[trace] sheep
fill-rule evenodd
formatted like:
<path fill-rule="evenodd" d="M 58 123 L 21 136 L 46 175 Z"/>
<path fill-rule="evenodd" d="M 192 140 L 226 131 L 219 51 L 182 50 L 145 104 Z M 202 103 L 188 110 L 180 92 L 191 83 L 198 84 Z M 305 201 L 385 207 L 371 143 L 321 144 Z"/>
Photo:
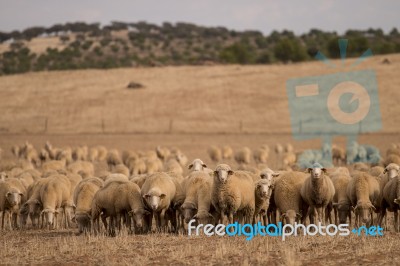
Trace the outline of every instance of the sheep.
<path fill-rule="evenodd" d="M 251 223 L 254 214 L 255 206 L 255 197 L 254 193 L 255 189 L 252 177 L 245 172 L 241 171 L 232 171 L 230 166 L 225 164 L 219 164 L 214 172 L 214 184 L 212 192 L 212 203 L 214 207 L 220 215 L 220 219 L 223 224 L 227 218 L 229 223 L 233 223 L 235 214 L 239 219 L 242 224 L 243 220 L 247 223 Z M 241 217 L 239 217 L 239 212 L 241 212 Z"/>
<path fill-rule="evenodd" d="M 330 212 L 332 208 L 332 203 L 335 192 L 334 186 L 331 180 L 326 173 L 326 169 L 319 164 L 315 163 L 312 168 L 308 168 L 307 170 L 310 174 L 304 183 L 301 189 L 301 197 L 310 207 L 306 216 L 310 216 L 310 221 L 313 225 L 314 221 L 314 215 L 317 215 L 317 220 L 323 224 L 327 221 L 323 221 L 323 219 L 330 218 Z"/>
<path fill-rule="evenodd" d="M 306 173 L 300 172 L 286 172 L 281 175 L 279 179 L 275 181 L 274 188 L 274 197 L 273 199 L 277 209 L 280 210 L 281 218 L 286 224 L 290 224 L 294 225 L 294 223 L 302 218 L 303 222 L 305 221 L 308 208 L 307 204 L 303 200 L 301 194 L 301 190 L 305 182 L 308 177 Z"/>
<path fill-rule="evenodd" d="M 19 214 L 18 212 L 21 206 L 23 199 L 24 193 L 23 195 L 23 190 L 18 187 L 19 186 L 14 186 L 13 182 L 0 182 L 0 212 L 3 212 L 2 217 L 2 230 L 4 230 L 4 221 L 7 213 L 9 216 L 9 227 L 10 229 L 18 227 L 17 219 Z"/>
<path fill-rule="evenodd" d="M 24 210 L 22 214 L 25 215 L 29 215 L 32 225 L 35 229 L 39 224 L 39 220 L 41 213 L 43 209 L 43 205 L 41 201 L 40 194 L 41 187 L 51 179 L 47 178 L 44 178 L 37 181 L 28 188 L 28 196 L 27 194 L 28 199 L 24 204 L 22 209 Z"/>
<path fill-rule="evenodd" d="M 264 163 L 264 164 L 267 163 L 269 155 L 269 151 L 263 148 L 258 148 L 253 151 L 253 158 L 255 162 L 259 164 Z"/>
<path fill-rule="evenodd" d="M 374 222 L 370 219 L 373 218 L 373 213 L 378 205 L 380 190 L 378 181 L 367 173 L 363 172 L 358 172 L 353 175 L 353 178 L 351 178 L 347 188 L 347 196 L 350 200 L 355 214 L 355 223 L 357 227 L 362 223 L 364 223 L 368 226 Z"/>
<path fill-rule="evenodd" d="M 95 147 L 91 147 L 89 151 L 88 159 L 90 162 L 94 162 L 98 161 L 98 159 L 99 155 L 98 157 L 99 152 L 97 148 Z"/>
<path fill-rule="evenodd" d="M 135 175 L 142 174 L 146 173 L 146 163 L 144 159 L 140 158 L 136 159 L 129 163 L 129 169 L 131 174 Z"/>
<path fill-rule="evenodd" d="M 265 179 L 272 180 L 275 178 L 276 178 L 281 174 L 277 172 L 275 172 L 269 168 L 267 167 L 268 168 L 264 168 L 260 173 L 260 175 L 261 179 Z"/>
<path fill-rule="evenodd" d="M 222 153 L 220 148 L 216 146 L 210 146 L 207 151 L 208 154 L 211 160 L 216 163 L 221 162 L 222 158 Z"/>
<path fill-rule="evenodd" d="M 124 182 L 129 180 L 129 179 L 126 175 L 117 173 L 113 173 L 109 175 L 108 175 L 105 180 L 104 185 L 105 186 L 110 183 L 112 182 L 121 181 L 121 182 L 124 181 Z"/>
<path fill-rule="evenodd" d="M 292 165 L 296 163 L 296 154 L 292 152 L 286 152 L 285 154 L 284 152 L 282 159 L 282 163 L 284 168 L 290 167 Z"/>
<path fill-rule="evenodd" d="M 222 159 L 227 160 L 231 160 L 233 157 L 233 149 L 229 146 L 228 145 L 224 145 L 221 149 Z"/>
<path fill-rule="evenodd" d="M 384 168 L 380 166 L 375 166 L 370 168 L 368 173 L 372 176 L 376 177 L 376 178 L 380 179 L 385 169 L 386 168 Z"/>
<path fill-rule="evenodd" d="M 131 176 L 129 180 L 134 183 L 138 185 L 141 189 L 143 185 L 146 180 L 147 176 L 147 174 L 143 174 L 141 175 L 137 175 Z"/>
<path fill-rule="evenodd" d="M 176 174 L 182 175 L 183 173 L 183 169 L 179 162 L 177 160 L 173 159 L 169 159 L 164 165 L 164 169 L 162 169 L 166 172 L 172 172 Z"/>
<path fill-rule="evenodd" d="M 400 166 L 399 165 L 394 163 L 391 163 L 385 167 L 384 170 L 380 176 L 379 181 L 379 187 L 381 194 L 380 192 L 378 203 L 379 201 L 379 206 L 382 205 L 383 205 L 384 198 L 383 197 L 383 191 L 386 185 L 391 179 L 396 177 L 398 174 L 400 170 Z M 380 216 L 380 220 L 381 222 L 384 217 L 382 216 Z M 386 221 L 386 216 L 385 219 L 385 223 L 387 226 Z"/>
<path fill-rule="evenodd" d="M 294 149 L 292 145 L 290 143 L 286 143 L 285 147 L 284 149 L 285 153 L 294 153 Z"/>
<path fill-rule="evenodd" d="M 76 161 L 67 166 L 67 170 L 71 172 L 72 173 L 78 174 L 80 172 L 84 174 L 86 176 L 90 176 L 90 177 L 94 176 L 94 167 L 92 163 L 87 161 Z"/>
<path fill-rule="evenodd" d="M 392 144 L 392 147 L 388 148 L 386 152 L 386 156 L 392 155 L 390 154 L 396 155 L 400 157 L 400 150 L 399 146 L 398 148 L 396 144 Z"/>
<path fill-rule="evenodd" d="M 240 149 L 235 153 L 234 158 L 238 164 L 250 164 L 251 158 L 251 151 L 248 147 L 244 147 Z"/>
<path fill-rule="evenodd" d="M 158 158 L 164 161 L 169 157 L 171 153 L 169 149 L 165 147 L 157 146 L 156 149 L 157 154 Z"/>
<path fill-rule="evenodd" d="M 163 169 L 163 165 L 162 161 L 158 158 L 147 158 L 145 159 L 146 169 L 146 173 L 149 174 L 153 174 L 153 173 L 161 171 Z"/>
<path fill-rule="evenodd" d="M 80 182 L 76 187 L 74 191 L 73 201 L 76 207 L 75 212 L 75 216 L 74 218 L 78 225 L 79 234 L 85 232 L 90 231 L 91 227 L 91 208 L 93 199 L 96 192 L 103 186 L 104 182 L 101 179 L 93 177 L 95 178 L 88 178 Z"/>
<path fill-rule="evenodd" d="M 68 165 L 72 163 L 73 162 L 72 149 L 68 147 L 61 150 L 60 149 L 58 153 L 57 151 L 56 160 L 62 161 L 65 160 L 66 164 Z"/>
<path fill-rule="evenodd" d="M 390 154 L 384 159 L 383 163 L 385 167 L 392 163 L 399 165 L 400 165 L 400 156 L 399 156 L 395 154 Z"/>
<path fill-rule="evenodd" d="M 186 224 L 192 219 L 196 219 L 199 224 L 205 224 L 212 223 L 214 218 L 210 212 L 211 202 L 212 181 L 212 177 L 206 173 L 201 171 L 195 171 L 190 173 L 185 184 L 185 190 L 184 194 L 185 199 L 181 207 L 183 213 L 184 221 Z"/>
<path fill-rule="evenodd" d="M 165 173 L 159 172 L 160 173 L 155 173 L 147 177 L 141 189 L 141 194 L 144 199 L 145 203 L 152 211 L 155 218 L 158 230 L 165 230 L 166 225 L 166 216 L 168 209 L 172 206 L 177 195 L 177 190 L 176 185 L 171 177 Z M 176 228 L 176 224 L 171 225 Z"/>
<path fill-rule="evenodd" d="M 72 159 L 75 161 L 85 161 L 87 157 L 86 154 L 87 156 L 87 150 L 85 155 L 85 149 L 82 147 L 75 147 L 72 151 Z"/>
<path fill-rule="evenodd" d="M 264 223 L 264 225 L 267 225 L 267 219 L 266 219 L 271 197 L 274 184 L 272 178 L 271 180 L 267 179 L 260 179 L 262 180 L 258 180 L 255 184 L 255 209 L 254 213 L 253 224 L 255 224 L 257 216 L 261 216 L 262 220 Z"/>
<path fill-rule="evenodd" d="M 122 163 L 122 161 L 120 157 L 119 152 L 115 149 L 108 151 L 106 158 L 107 163 L 109 168 L 109 170 L 111 170 L 117 165 Z"/>
<path fill-rule="evenodd" d="M 400 209 L 400 180 L 399 171 L 396 176 L 391 178 L 390 180 L 385 186 L 382 192 L 382 197 L 381 206 L 378 224 L 381 224 L 383 218 L 386 214 L 386 208 L 390 211 L 394 212 L 394 222 L 395 232 L 399 232 L 398 210 Z"/>
<path fill-rule="evenodd" d="M 40 200 L 43 206 L 42 214 L 46 220 L 46 223 L 49 229 L 57 228 L 57 217 L 60 209 L 63 208 L 72 206 L 72 202 L 70 202 L 70 190 L 71 184 L 66 176 L 62 175 L 54 175 L 49 177 L 49 181 L 44 184 L 41 188 L 40 193 Z"/>
<path fill-rule="evenodd" d="M 370 168 L 366 163 L 361 162 L 357 162 L 353 164 L 353 171 L 355 171 L 368 172 Z"/>
<path fill-rule="evenodd" d="M 107 157 L 108 152 L 106 148 L 103 146 L 96 146 L 95 148 L 97 149 L 98 153 L 98 161 L 105 161 Z"/>
<path fill-rule="evenodd" d="M 189 163 L 188 169 L 191 171 L 203 171 L 207 166 L 202 160 L 197 158 L 198 159 L 194 159 L 190 165 Z"/>
<path fill-rule="evenodd" d="M 348 216 L 350 224 L 351 226 L 351 210 L 350 206 L 351 204 L 347 196 L 347 187 L 351 179 L 350 174 L 347 168 L 343 167 L 339 167 L 330 176 L 335 189 L 335 193 L 333 199 L 333 203 L 335 220 L 335 224 L 346 224 Z"/>
<path fill-rule="evenodd" d="M 66 163 L 66 161 L 62 161 L 50 160 L 52 161 L 48 161 L 42 164 L 41 169 L 43 173 L 45 172 L 61 170 L 61 169 L 65 169 Z"/>
<path fill-rule="evenodd" d="M 333 163 L 336 163 L 337 165 L 341 165 L 345 163 L 346 161 L 346 153 L 344 149 L 336 145 L 332 145 L 332 157 Z"/>
<path fill-rule="evenodd" d="M 13 155 L 17 158 L 21 157 L 20 156 L 20 147 L 17 145 L 15 145 L 11 147 L 11 151 Z"/>
<path fill-rule="evenodd" d="M 282 155 L 284 151 L 284 150 L 283 146 L 279 143 L 276 143 L 275 148 L 274 147 L 275 153 L 276 153 L 278 157 Z"/>
<path fill-rule="evenodd" d="M 117 173 L 122 174 L 126 176 L 129 176 L 130 174 L 130 172 L 128 168 L 123 164 L 120 164 L 116 165 L 113 171 L 113 173 Z"/>

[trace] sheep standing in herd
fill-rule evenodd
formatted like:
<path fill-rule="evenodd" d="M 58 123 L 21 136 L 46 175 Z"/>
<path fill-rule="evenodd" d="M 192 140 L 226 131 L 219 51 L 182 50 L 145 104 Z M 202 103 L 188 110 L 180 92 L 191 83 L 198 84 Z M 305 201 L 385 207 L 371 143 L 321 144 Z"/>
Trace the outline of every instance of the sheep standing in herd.
<path fill-rule="evenodd" d="M 282 174 L 279 179 L 275 182 L 274 191 L 274 200 L 275 204 L 281 215 L 281 220 L 287 224 L 292 224 L 293 226 L 295 222 L 299 222 L 302 217 L 306 218 L 308 207 L 301 197 L 301 189 L 305 181 L 308 177 L 306 173 L 300 172 L 287 172 Z"/>
<path fill-rule="evenodd" d="M 325 224 L 327 218 L 330 218 L 330 212 L 332 208 L 332 203 L 335 192 L 334 186 L 330 178 L 326 173 L 326 169 L 321 166 L 321 165 L 317 163 L 313 165 L 313 168 L 308 168 L 309 176 L 305 181 L 301 189 L 301 195 L 304 201 L 309 205 L 309 209 L 308 213 L 310 216 L 310 222 L 314 224 L 314 216 L 317 215 L 317 220 L 323 224 Z"/>
<path fill-rule="evenodd" d="M 236 219 L 240 222 L 252 223 L 255 207 L 254 188 L 253 178 L 245 172 L 241 171 L 232 171 L 230 166 L 225 164 L 219 164 L 214 172 L 214 184 L 212 194 L 212 204 L 220 215 L 220 220 L 224 223 L 233 223 L 236 215 Z"/>
<path fill-rule="evenodd" d="M 344 224 L 347 222 L 347 218 L 349 218 L 349 222 L 351 225 L 351 203 L 347 195 L 347 187 L 351 179 L 350 173 L 347 168 L 343 167 L 339 167 L 330 176 L 332 180 L 335 189 L 335 193 L 333 199 L 333 206 L 334 210 L 335 224 Z"/>

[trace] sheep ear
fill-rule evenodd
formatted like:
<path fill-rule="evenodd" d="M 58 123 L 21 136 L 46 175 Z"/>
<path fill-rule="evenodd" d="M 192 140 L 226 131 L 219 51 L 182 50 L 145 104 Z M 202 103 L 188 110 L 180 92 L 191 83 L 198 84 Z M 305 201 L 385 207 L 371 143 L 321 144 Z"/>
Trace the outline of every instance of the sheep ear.
<path fill-rule="evenodd" d="M 146 195 L 143 195 L 144 200 L 145 199 L 151 196 L 148 194 L 144 194 Z"/>
<path fill-rule="evenodd" d="M 22 197 L 24 194 L 23 193 L 19 193 L 20 196 Z"/>
<path fill-rule="evenodd" d="M 202 167 L 206 168 L 208 166 L 206 164 L 202 164 Z"/>
<path fill-rule="evenodd" d="M 261 179 L 265 179 L 265 175 L 264 174 L 260 174 Z"/>
<path fill-rule="evenodd" d="M 188 167 L 189 170 L 193 168 L 193 164 L 190 164 Z"/>
<path fill-rule="evenodd" d="M 300 213 L 296 213 L 296 217 L 299 218 L 303 217 L 302 216 Z"/>
<path fill-rule="evenodd" d="M 281 220 L 283 220 L 286 216 L 286 214 L 284 212 L 281 216 Z"/>
<path fill-rule="evenodd" d="M 6 197 L 7 197 L 12 193 L 8 192 L 6 193 Z"/>
<path fill-rule="evenodd" d="M 385 168 L 383 172 L 383 174 L 386 174 L 387 173 L 387 169 Z"/>
<path fill-rule="evenodd" d="M 327 172 L 326 168 L 322 168 L 321 170 L 325 173 Z"/>
<path fill-rule="evenodd" d="M 161 194 L 160 197 L 162 199 L 164 199 L 166 196 L 166 194 Z"/>
<path fill-rule="evenodd" d="M 273 177 L 277 177 L 281 174 L 279 173 L 273 173 L 272 175 Z"/>
<path fill-rule="evenodd" d="M 310 173 L 312 172 L 313 168 L 307 168 L 307 172 Z"/>
<path fill-rule="evenodd" d="M 229 170 L 228 173 L 228 175 L 232 175 L 234 172 L 231 170 Z"/>
<path fill-rule="evenodd" d="M 395 203 L 400 205 L 400 200 L 399 199 L 395 199 L 394 202 Z"/>
<path fill-rule="evenodd" d="M 375 212 L 376 209 L 374 205 L 372 204 L 370 204 L 370 208 L 372 208 Z"/>

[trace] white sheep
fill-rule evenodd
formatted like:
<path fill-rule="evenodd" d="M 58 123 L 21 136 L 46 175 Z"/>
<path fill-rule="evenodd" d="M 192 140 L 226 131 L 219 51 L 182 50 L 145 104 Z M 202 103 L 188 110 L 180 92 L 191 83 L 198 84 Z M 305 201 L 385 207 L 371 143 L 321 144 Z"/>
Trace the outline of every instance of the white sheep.
<path fill-rule="evenodd" d="M 238 150 L 237 150 L 234 156 L 235 159 L 238 164 L 250 164 L 251 158 L 251 151 L 248 147 L 244 147 Z"/>
<path fill-rule="evenodd" d="M 310 206 L 307 216 L 310 216 L 310 222 L 314 225 L 314 216 L 317 215 L 318 221 L 324 225 L 328 217 L 330 220 L 330 213 L 332 209 L 332 203 L 335 192 L 334 186 L 330 178 L 326 173 L 326 169 L 319 164 L 315 163 L 312 168 L 308 168 L 309 176 L 305 181 L 301 189 L 301 195 L 303 200 Z"/>
<path fill-rule="evenodd" d="M 214 183 L 212 195 L 212 204 L 220 215 L 220 219 L 222 223 L 226 223 L 226 218 L 228 223 L 234 223 L 234 214 L 240 223 L 246 222 L 251 224 L 255 208 L 255 202 L 254 193 L 255 189 L 252 177 L 244 171 L 238 171 L 234 172 L 229 165 L 223 164 L 219 164 L 214 172 Z"/>
<path fill-rule="evenodd" d="M 216 146 L 210 146 L 207 150 L 207 152 L 211 160 L 216 163 L 221 162 L 222 158 L 222 153 L 220 148 Z"/>
<path fill-rule="evenodd" d="M 349 223 L 351 226 L 351 203 L 347 195 L 347 187 L 351 179 L 350 173 L 347 168 L 343 167 L 338 167 L 330 176 L 333 184 L 335 188 L 335 194 L 333 198 L 333 203 L 335 220 L 335 224 L 344 224 L 347 222 L 347 218 L 349 218 Z"/>

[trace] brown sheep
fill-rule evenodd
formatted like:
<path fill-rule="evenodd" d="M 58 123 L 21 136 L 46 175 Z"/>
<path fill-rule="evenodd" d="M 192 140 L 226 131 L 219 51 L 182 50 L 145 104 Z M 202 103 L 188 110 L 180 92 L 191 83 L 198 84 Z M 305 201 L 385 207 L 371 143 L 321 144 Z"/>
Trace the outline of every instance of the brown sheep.
<path fill-rule="evenodd" d="M 386 213 L 386 208 L 390 211 L 394 212 L 394 223 L 395 231 L 399 233 L 399 227 L 398 212 L 400 209 L 400 178 L 399 173 L 398 175 L 390 179 L 390 180 L 385 186 L 382 193 L 383 196 L 382 199 L 380 212 L 379 219 L 378 223 L 381 225 L 382 220 Z"/>
<path fill-rule="evenodd" d="M 208 154 L 211 160 L 216 163 L 221 162 L 222 158 L 222 156 L 221 149 L 219 147 L 215 146 L 210 146 L 207 151 Z"/>
<path fill-rule="evenodd" d="M 238 164 L 250 164 L 251 160 L 251 151 L 248 147 L 244 147 L 240 149 L 235 153 L 234 158 Z"/>
<path fill-rule="evenodd" d="M 378 205 L 380 191 L 378 182 L 375 178 L 364 172 L 358 172 L 354 174 L 353 178 L 351 178 L 347 188 L 347 195 L 351 202 L 354 211 L 356 216 L 355 221 L 356 227 L 360 226 L 360 223 L 371 224 L 373 223 L 373 213 Z"/>
<path fill-rule="evenodd" d="M 230 146 L 226 145 L 225 145 L 221 148 L 222 158 L 222 159 L 227 160 L 231 160 L 233 158 L 233 154 L 234 154 L 233 150 Z"/>

